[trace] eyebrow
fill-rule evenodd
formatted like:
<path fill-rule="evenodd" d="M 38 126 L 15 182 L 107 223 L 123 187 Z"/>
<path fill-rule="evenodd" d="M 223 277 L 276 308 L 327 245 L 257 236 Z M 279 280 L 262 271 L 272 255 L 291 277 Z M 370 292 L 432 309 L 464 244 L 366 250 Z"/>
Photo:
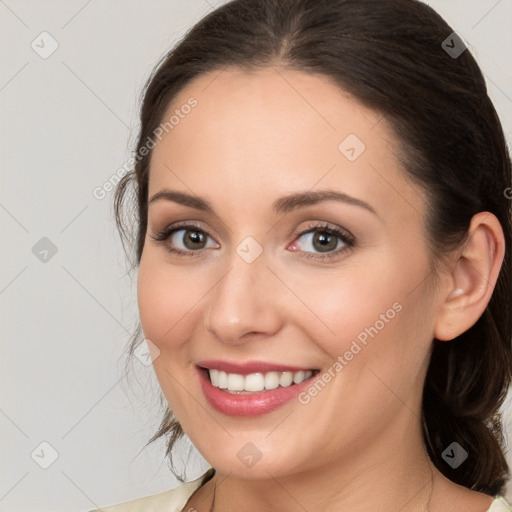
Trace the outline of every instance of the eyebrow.
<path fill-rule="evenodd" d="M 277 199 L 272 205 L 272 210 L 275 214 L 286 213 L 317 204 L 324 201 L 332 200 L 360 207 L 365 209 L 378 216 L 378 214 L 372 206 L 364 201 L 341 192 L 330 190 L 319 190 L 317 191 L 309 191 L 290 194 Z M 174 191 L 167 189 L 163 189 L 152 196 L 149 200 L 149 204 L 162 200 L 171 201 L 189 207 L 214 214 L 214 209 L 208 201 L 200 197 L 182 192 Z"/>

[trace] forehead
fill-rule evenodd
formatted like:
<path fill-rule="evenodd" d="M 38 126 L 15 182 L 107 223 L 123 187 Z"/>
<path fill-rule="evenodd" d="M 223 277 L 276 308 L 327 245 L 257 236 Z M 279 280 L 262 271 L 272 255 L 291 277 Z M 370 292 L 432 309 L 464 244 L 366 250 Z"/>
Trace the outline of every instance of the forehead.
<path fill-rule="evenodd" d="M 185 87 L 175 98 L 163 117 L 163 124 L 174 115 L 175 121 L 155 147 L 151 163 L 149 196 L 165 186 L 211 197 L 215 203 L 215 196 L 225 194 L 227 190 L 236 191 L 241 205 L 257 195 L 260 205 L 263 197 L 271 203 L 274 195 L 319 187 L 336 189 L 366 199 L 371 198 L 377 209 L 396 207 L 411 210 L 411 200 L 421 210 L 420 191 L 404 175 L 396 155 L 397 143 L 383 115 L 366 107 L 323 75 L 282 68 L 267 68 L 249 71 L 232 67 L 199 76 Z M 185 108 L 192 98 L 196 103 L 194 108 Z"/>

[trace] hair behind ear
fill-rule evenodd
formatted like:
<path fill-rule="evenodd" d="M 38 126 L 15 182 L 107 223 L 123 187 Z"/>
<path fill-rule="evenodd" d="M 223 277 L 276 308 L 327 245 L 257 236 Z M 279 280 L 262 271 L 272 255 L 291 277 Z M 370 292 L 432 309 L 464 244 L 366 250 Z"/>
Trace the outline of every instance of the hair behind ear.
<path fill-rule="evenodd" d="M 429 456 L 437 468 L 451 480 L 462 485 L 472 482 L 471 489 L 493 495 L 504 491 L 504 486 L 509 475 L 507 463 L 503 453 L 504 440 L 500 418 L 496 410 L 504 401 L 510 380 L 510 369 L 512 364 L 508 355 L 509 351 L 498 347 L 499 342 L 508 349 L 508 342 L 500 333 L 494 320 L 492 303 L 474 326 L 452 341 L 434 341 L 431 359 L 426 378 L 423 399 L 423 431 Z M 452 442 L 457 442 L 468 454 L 467 458 L 458 468 L 453 468 L 441 457 L 444 451 Z M 486 343 L 491 332 L 495 342 Z"/>

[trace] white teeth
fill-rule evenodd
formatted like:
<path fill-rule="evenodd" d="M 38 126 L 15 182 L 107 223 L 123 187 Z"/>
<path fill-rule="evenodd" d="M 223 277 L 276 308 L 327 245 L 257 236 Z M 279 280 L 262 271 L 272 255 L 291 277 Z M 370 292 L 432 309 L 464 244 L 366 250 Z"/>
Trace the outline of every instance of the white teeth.
<path fill-rule="evenodd" d="M 263 374 L 259 373 L 250 374 L 245 376 L 244 386 L 244 390 L 253 392 L 262 391 L 265 386 L 265 379 Z"/>
<path fill-rule="evenodd" d="M 271 390 L 280 387 L 288 387 L 294 384 L 299 384 L 313 375 L 311 370 L 305 371 L 289 372 L 291 371 L 281 372 L 273 371 L 265 373 L 255 373 L 244 375 L 229 373 L 215 369 L 209 369 L 210 380 L 213 386 L 222 389 L 235 393 L 246 392 L 259 392 L 265 390 Z"/>
<path fill-rule="evenodd" d="M 290 386 L 293 382 L 293 373 L 291 372 L 283 372 L 280 377 L 279 381 L 279 385 L 282 387 L 286 387 Z"/>
<path fill-rule="evenodd" d="M 295 384 L 298 384 L 304 380 L 305 380 L 305 372 L 301 370 L 293 374 L 293 380 Z"/>
<path fill-rule="evenodd" d="M 219 384 L 219 370 L 215 369 L 210 369 L 209 372 L 210 378 L 212 385 L 216 387 L 220 387 Z"/>
<path fill-rule="evenodd" d="M 227 389 L 228 385 L 227 375 L 226 372 L 220 371 L 219 370 L 218 387 L 221 389 Z"/>
<path fill-rule="evenodd" d="M 277 372 L 273 371 L 272 371 L 265 374 L 265 380 L 264 378 L 265 385 L 265 389 L 271 390 L 272 389 L 276 389 L 279 385 L 279 376 Z"/>
<path fill-rule="evenodd" d="M 237 374 L 236 374 L 231 373 L 227 375 L 227 387 L 229 390 L 236 391 L 243 391 L 244 389 L 244 376 Z"/>

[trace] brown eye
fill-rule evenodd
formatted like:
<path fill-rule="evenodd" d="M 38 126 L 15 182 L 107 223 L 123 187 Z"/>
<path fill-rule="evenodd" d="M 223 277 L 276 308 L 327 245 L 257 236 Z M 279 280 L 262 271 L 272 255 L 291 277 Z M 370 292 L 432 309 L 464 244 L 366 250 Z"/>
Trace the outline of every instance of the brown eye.
<path fill-rule="evenodd" d="M 194 256 L 203 249 L 210 247 L 218 247 L 214 242 L 207 246 L 208 238 L 212 238 L 204 230 L 193 224 L 189 224 L 171 225 L 155 236 L 151 236 L 156 242 L 166 242 L 166 247 L 169 252 L 189 256 Z"/>
<path fill-rule="evenodd" d="M 328 252 L 336 249 L 338 244 L 338 240 L 336 236 L 328 233 L 322 232 L 316 232 L 313 237 L 312 242 L 313 247 L 321 252 Z"/>
<path fill-rule="evenodd" d="M 307 231 L 303 231 L 295 235 L 299 241 L 293 245 L 300 248 L 301 256 L 310 259 L 314 259 L 323 260 L 341 255 L 352 248 L 355 244 L 355 238 L 349 233 L 328 225 L 312 225 Z"/>
<path fill-rule="evenodd" d="M 176 234 L 180 232 L 185 232 L 185 234 L 177 238 L 182 240 L 182 242 L 187 248 L 192 250 L 204 248 L 204 244 L 206 240 L 206 236 L 204 232 L 193 230 L 195 231 L 183 229 L 178 230 L 174 233 Z"/>

